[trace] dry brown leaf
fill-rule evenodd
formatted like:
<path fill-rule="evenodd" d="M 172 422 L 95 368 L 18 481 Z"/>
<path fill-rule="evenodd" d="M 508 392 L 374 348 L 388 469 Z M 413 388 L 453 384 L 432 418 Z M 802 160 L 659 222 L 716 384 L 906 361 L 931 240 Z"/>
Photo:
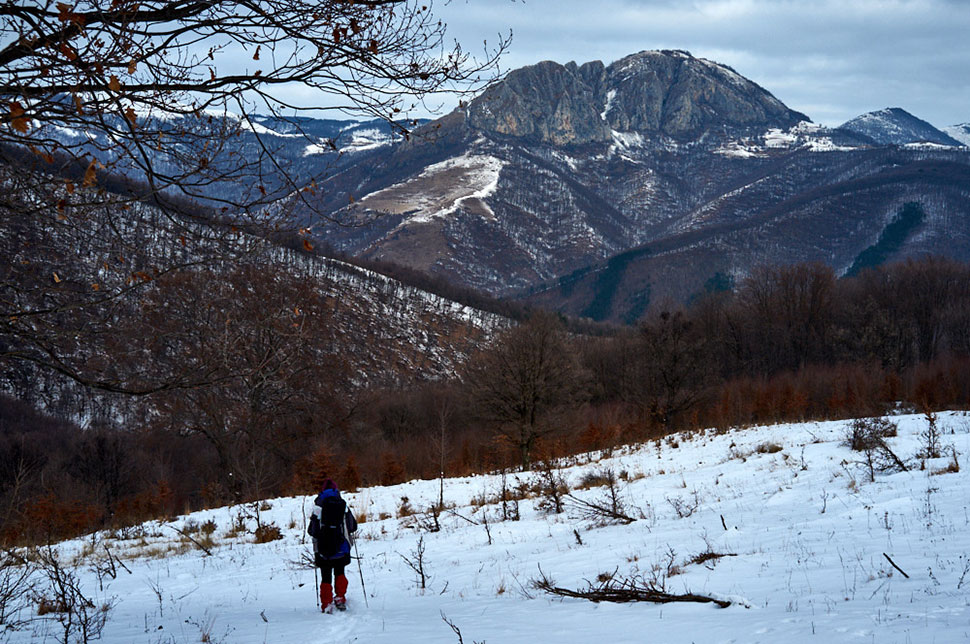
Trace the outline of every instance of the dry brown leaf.
<path fill-rule="evenodd" d="M 17 131 L 24 133 L 28 131 L 30 123 L 29 119 L 25 115 L 25 111 L 22 105 L 16 101 L 9 102 L 9 116 L 12 127 Z"/>
<path fill-rule="evenodd" d="M 84 178 L 82 184 L 85 187 L 91 187 L 97 184 L 96 167 L 97 162 L 93 159 L 85 172 Z"/>

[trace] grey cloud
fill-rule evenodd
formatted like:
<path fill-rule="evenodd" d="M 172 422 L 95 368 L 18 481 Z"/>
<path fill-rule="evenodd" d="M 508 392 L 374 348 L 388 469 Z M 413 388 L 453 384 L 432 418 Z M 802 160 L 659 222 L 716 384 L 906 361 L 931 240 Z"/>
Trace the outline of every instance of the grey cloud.
<path fill-rule="evenodd" d="M 939 126 L 970 121 L 970 72 L 965 61 L 970 61 L 970 13 L 954 0 L 824 0 L 809 3 L 780 0 L 709 0 L 693 2 L 608 0 L 592 3 L 573 0 L 530 0 L 524 3 L 508 3 L 497 0 L 471 0 L 438 8 L 456 38 L 470 46 L 511 28 L 516 36 L 504 67 L 512 68 L 548 59 L 561 62 L 599 59 L 608 62 L 642 49 L 677 48 L 727 64 L 757 82 L 794 108 L 824 123 L 837 124 L 861 112 L 898 105 Z"/>

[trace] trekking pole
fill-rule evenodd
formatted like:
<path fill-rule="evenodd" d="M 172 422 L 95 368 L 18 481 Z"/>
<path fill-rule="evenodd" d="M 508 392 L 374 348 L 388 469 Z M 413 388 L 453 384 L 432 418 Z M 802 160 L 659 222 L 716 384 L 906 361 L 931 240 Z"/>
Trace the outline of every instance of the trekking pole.
<path fill-rule="evenodd" d="M 357 547 L 356 538 L 354 541 L 354 548 L 358 566 L 360 576 L 362 591 L 364 596 L 365 602 L 365 607 L 369 608 L 368 600 L 362 572 L 362 567 L 360 561 L 359 551 Z"/>
<path fill-rule="evenodd" d="M 315 602 L 319 611 L 320 607 L 320 586 L 318 580 L 317 566 L 315 560 L 313 564 L 314 574 L 314 588 Z"/>

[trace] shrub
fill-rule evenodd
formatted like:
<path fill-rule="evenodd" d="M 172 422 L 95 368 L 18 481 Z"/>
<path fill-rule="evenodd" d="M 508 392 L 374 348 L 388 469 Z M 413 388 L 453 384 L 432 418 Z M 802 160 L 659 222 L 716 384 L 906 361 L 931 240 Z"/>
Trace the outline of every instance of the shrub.
<path fill-rule="evenodd" d="M 755 452 L 761 454 L 773 454 L 782 451 L 783 447 L 775 443 L 766 442 L 760 444 L 755 448 Z"/>
<path fill-rule="evenodd" d="M 282 539 L 282 532 L 278 526 L 274 523 L 259 525 L 254 532 L 255 539 L 255 543 L 260 544 Z"/>
<path fill-rule="evenodd" d="M 615 481 L 611 480 L 611 470 L 602 470 L 604 471 L 589 472 L 585 473 L 581 478 L 577 486 L 578 489 L 587 489 L 595 487 L 604 487 L 609 485 Z M 620 479 L 624 480 L 628 480 L 627 472 L 620 472 Z"/>
<path fill-rule="evenodd" d="M 875 481 L 875 472 L 900 471 L 907 471 L 908 467 L 892 450 L 885 442 L 885 438 L 897 436 L 897 425 L 884 417 L 855 420 L 847 426 L 847 434 L 842 444 L 863 453 L 863 460 L 858 463 L 868 471 L 869 481 Z"/>
<path fill-rule="evenodd" d="M 401 497 L 401 502 L 398 508 L 397 513 L 397 518 L 404 518 L 409 517 L 415 514 L 415 510 L 411 504 L 409 498 L 405 496 Z"/>
<path fill-rule="evenodd" d="M 37 600 L 37 615 L 41 616 L 58 613 L 66 613 L 68 609 L 65 603 L 60 600 L 43 597 L 39 597 Z"/>
<path fill-rule="evenodd" d="M 896 424 L 884 417 L 856 419 L 847 426 L 847 433 L 842 443 L 854 451 L 866 451 L 881 446 L 883 439 L 897 436 L 898 428 Z"/>

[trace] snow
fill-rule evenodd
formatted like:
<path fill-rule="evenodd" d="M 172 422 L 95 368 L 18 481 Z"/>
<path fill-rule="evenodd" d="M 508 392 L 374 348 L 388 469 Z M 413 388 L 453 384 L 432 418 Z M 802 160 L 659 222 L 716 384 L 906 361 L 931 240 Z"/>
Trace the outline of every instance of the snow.
<path fill-rule="evenodd" d="M 741 90 L 746 91 L 753 85 L 750 81 L 738 74 L 733 70 L 724 65 L 718 63 L 704 58 L 698 58 L 699 61 L 709 68 L 719 72 L 722 76 L 727 78 L 734 85 Z"/>
<path fill-rule="evenodd" d="M 785 131 L 778 128 L 772 128 L 760 137 L 761 143 L 748 139 L 725 142 L 714 152 L 727 157 L 744 158 L 768 157 L 769 151 L 786 151 L 798 149 L 803 149 L 813 152 L 826 152 L 849 151 L 857 148 L 853 147 L 835 144 L 831 137 L 826 135 L 828 131 L 822 126 L 803 120 Z"/>
<path fill-rule="evenodd" d="M 797 136 L 791 132 L 785 132 L 778 128 L 773 128 L 768 130 L 764 137 L 764 146 L 767 148 L 788 148 L 793 146 L 797 140 Z"/>
<path fill-rule="evenodd" d="M 505 161 L 489 155 L 466 153 L 426 167 L 421 173 L 405 181 L 366 195 L 360 201 L 361 205 L 384 211 L 406 213 L 407 217 L 398 225 L 398 229 L 410 223 L 426 223 L 451 215 L 468 200 L 477 200 L 485 217 L 494 219 L 495 215 L 484 200 L 496 191 L 500 174 L 505 165 Z"/>
<path fill-rule="evenodd" d="M 961 149 L 959 147 L 935 143 L 926 141 L 927 142 L 916 142 L 904 144 L 902 147 L 906 149 L 932 151 L 955 150 Z"/>
<path fill-rule="evenodd" d="M 617 92 L 615 89 L 610 89 L 607 93 L 604 109 L 600 114 L 601 120 L 606 121 L 607 115 L 610 111 Z"/>
<path fill-rule="evenodd" d="M 612 137 L 619 148 L 627 149 L 639 147 L 643 147 L 645 143 L 643 135 L 637 132 L 624 132 L 612 130 Z"/>
<path fill-rule="evenodd" d="M 626 153 L 633 152 L 646 145 L 646 141 L 642 134 L 635 132 L 623 132 L 615 130 L 611 130 L 613 142 L 607 152 L 611 157 L 615 152 L 621 158 L 632 163 L 641 163 L 638 159 Z"/>
<path fill-rule="evenodd" d="M 856 149 L 856 148 L 849 146 L 841 146 L 834 143 L 830 137 L 820 137 L 811 139 L 803 146 L 813 152 L 823 152 L 850 151 Z"/>
<path fill-rule="evenodd" d="M 310 144 L 305 147 L 303 152 L 303 156 L 308 156 L 318 154 L 323 154 L 328 153 L 333 151 L 333 148 L 331 146 L 322 144 Z"/>
<path fill-rule="evenodd" d="M 371 150 L 393 144 L 393 137 L 377 128 L 367 128 L 353 131 L 350 136 L 350 141 L 340 148 L 339 153 L 350 154 Z M 328 153 L 333 152 L 333 147 L 327 142 L 306 145 L 303 156 Z M 357 124 L 352 124 L 341 129 L 341 133 L 352 128 Z"/>
<path fill-rule="evenodd" d="M 285 134 L 271 129 L 261 124 L 254 121 L 240 120 L 240 127 L 243 129 L 250 130 L 259 135 L 264 136 L 271 136 L 283 138 L 296 138 L 303 135 L 297 134 Z"/>
<path fill-rule="evenodd" d="M 965 146 L 970 147 L 970 123 L 965 123 L 963 124 L 950 126 L 943 128 L 943 131 L 951 137 L 960 142 Z"/>
<path fill-rule="evenodd" d="M 351 141 L 345 146 L 341 148 L 341 152 L 360 152 L 374 149 L 389 145 L 393 142 L 393 138 L 388 134 L 376 128 L 369 128 L 352 132 Z"/>
<path fill-rule="evenodd" d="M 756 158 L 765 156 L 763 149 L 759 146 L 753 146 L 735 141 L 724 144 L 713 152 L 724 156 L 736 158 Z"/>
<path fill-rule="evenodd" d="M 77 568 L 87 592 L 115 602 L 101 640 L 106 644 L 202 641 L 202 631 L 209 630 L 209 641 L 238 643 L 355 642 L 404 644 L 459 641 L 441 616 L 459 626 L 465 642 L 769 642 L 950 642 L 966 639 L 970 630 L 967 471 L 934 475 L 950 458 L 928 461 L 923 471 L 915 457 L 926 422 L 922 416 L 897 416 L 901 435 L 887 441 L 913 467 L 909 472 L 877 475 L 873 483 L 857 462 L 861 456 L 840 444 L 847 422 L 804 423 L 694 434 L 577 458 L 561 470 L 577 499 L 602 499 L 604 488 L 579 489 L 581 479 L 608 469 L 623 477 L 621 499 L 636 521 L 625 526 L 586 522 L 572 509 L 561 515 L 540 513 L 535 498 L 520 501 L 520 521 L 503 521 L 495 499 L 502 482 L 497 474 L 445 480 L 444 498 L 453 508 L 441 516 L 442 531 L 427 532 L 419 515 L 397 518 L 404 496 L 414 509 L 427 509 L 437 496 L 438 481 L 417 481 L 344 495 L 357 513 L 366 513 L 358 545 L 362 565 L 349 568 L 349 609 L 345 614 L 321 615 L 315 606 L 314 572 L 297 564 L 309 547 L 302 533 L 311 498 L 274 498 L 260 517 L 283 528 L 284 539 L 259 546 L 246 536 L 223 537 L 241 508 L 220 508 L 178 518 L 171 524 L 149 524 L 144 538 L 112 541 L 111 550 L 125 557 L 126 568 L 99 593 L 96 577 L 85 564 Z M 581 588 L 601 574 L 658 576 L 672 593 L 695 592 L 733 601 L 723 610 L 708 604 L 598 604 L 543 595 L 529 587 L 541 570 L 564 588 Z M 211 519 L 219 526 L 211 558 L 185 544 L 183 552 L 162 557 L 137 554 L 179 545 L 176 529 Z M 964 412 L 939 415 L 944 440 L 962 456 L 970 452 L 970 420 Z M 54 641 L 55 624 L 40 619 L 27 631 L 7 633 L 11 642 Z M 414 559 L 419 539 L 423 540 L 429 587 L 422 591 L 404 558 Z M 690 558 L 708 551 L 729 555 L 703 564 L 689 563 Z M 77 553 L 93 541 L 89 538 L 61 545 L 64 553 Z M 533 479 L 529 473 L 508 476 L 509 487 Z M 904 579 L 884 554 L 910 575 Z M 667 560 L 681 571 L 668 576 Z M 364 602 L 360 573 L 369 596 Z"/>

